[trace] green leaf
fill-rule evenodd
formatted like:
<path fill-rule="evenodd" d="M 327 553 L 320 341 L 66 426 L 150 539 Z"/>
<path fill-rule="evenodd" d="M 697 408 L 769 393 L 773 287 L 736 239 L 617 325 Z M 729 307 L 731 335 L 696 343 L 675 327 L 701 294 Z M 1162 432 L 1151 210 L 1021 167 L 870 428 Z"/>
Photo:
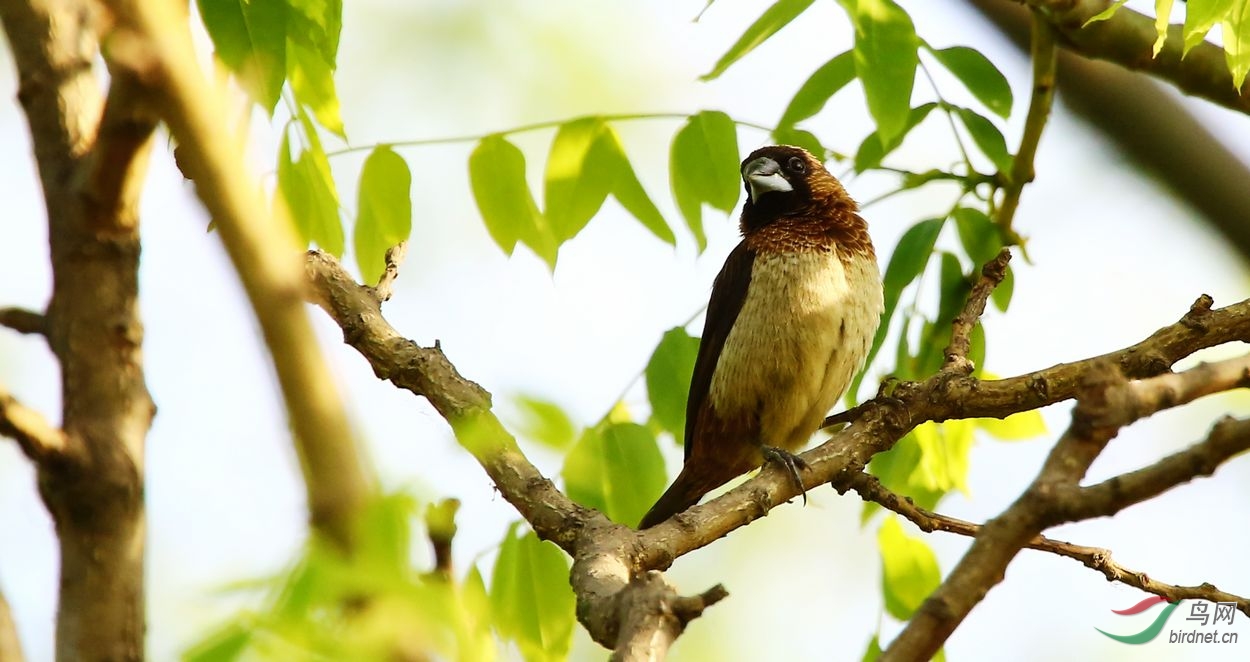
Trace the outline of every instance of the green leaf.
<path fill-rule="evenodd" d="M 878 478 L 884 486 L 899 494 L 912 499 L 917 506 L 931 511 L 948 490 L 930 488 L 920 477 L 922 472 L 919 468 L 923 458 L 923 453 L 914 434 L 909 432 L 888 451 L 875 455 L 869 465 L 870 473 Z M 865 523 L 879 507 L 875 504 L 868 503 L 860 520 Z"/>
<path fill-rule="evenodd" d="M 342 0 L 287 0 L 291 11 L 288 14 L 288 38 L 317 52 L 331 70 L 336 69 L 336 60 L 342 24 Z"/>
<path fill-rule="evenodd" d="M 526 181 L 524 155 L 517 147 L 499 135 L 492 135 L 482 139 L 469 158 L 470 181 L 476 203 L 491 236 L 507 255 L 511 255 L 518 240 L 527 245 L 553 269 L 555 264 L 558 250 L 558 244 L 546 221 L 539 212 Z"/>
<path fill-rule="evenodd" d="M 575 599 L 568 582 L 569 565 L 564 553 L 550 543 L 539 540 L 533 532 L 518 533 L 519 522 L 509 528 L 502 543 L 492 575 L 490 597 L 495 626 L 500 635 L 516 642 L 526 660 L 554 661 L 566 659 L 571 646 L 575 608 Z"/>
<path fill-rule="evenodd" d="M 728 214 L 735 206 L 742 189 L 738 169 L 738 151 L 736 129 L 732 119 L 720 111 L 703 111 L 691 117 L 675 136 L 670 150 L 670 178 L 675 200 L 696 239 L 701 252 L 706 246 L 706 238 L 702 226 L 702 206 L 704 202 Z"/>
<path fill-rule="evenodd" d="M 294 41 L 288 41 L 287 56 L 288 75 L 296 101 L 310 109 L 320 124 L 341 138 L 346 138 L 333 76 L 333 68 L 318 53 Z"/>
<path fill-rule="evenodd" d="M 1082 26 L 1083 29 L 1094 23 L 1104 21 L 1109 19 L 1116 13 L 1119 8 L 1125 4 L 1128 0 L 1116 0 L 1116 2 L 1099 13 L 1087 20 Z"/>
<path fill-rule="evenodd" d="M 614 182 L 611 193 L 629 213 L 658 238 L 671 245 L 675 245 L 676 239 L 672 230 L 642 185 L 630 163 L 617 133 L 611 126 L 605 125 L 604 131 L 600 135 L 595 146 L 596 162 L 604 169 L 611 172 Z"/>
<path fill-rule="evenodd" d="M 886 610 L 895 618 L 902 621 L 908 620 L 935 589 L 939 587 L 941 575 L 936 556 L 923 540 L 907 535 L 895 517 L 890 516 L 883 524 L 878 534 L 878 543 L 882 559 L 882 586 Z"/>
<path fill-rule="evenodd" d="M 921 451 L 920 460 L 909 480 L 935 492 L 945 493 L 952 489 L 959 489 L 966 492 L 969 454 L 974 437 L 974 423 L 967 420 L 950 420 L 939 424 L 930 422 L 920 425 L 913 431 L 917 444 Z"/>
<path fill-rule="evenodd" d="M 810 6 L 814 0 L 778 0 L 775 4 L 768 8 L 739 38 L 717 62 L 712 70 L 700 77 L 703 82 L 717 78 L 736 62 L 788 24 Z"/>
<path fill-rule="evenodd" d="M 957 231 L 962 245 L 974 264 L 981 265 L 986 263 L 995 258 L 1002 247 L 1001 237 L 997 227 L 982 210 L 974 208 L 960 207 L 954 211 L 953 215 Z"/>
<path fill-rule="evenodd" d="M 799 146 L 822 160 L 827 151 L 814 134 L 808 131 L 791 127 L 782 126 L 775 129 L 771 134 L 775 144 Z"/>
<path fill-rule="evenodd" d="M 1222 33 L 1227 64 L 1233 77 L 1234 86 L 1240 91 L 1247 75 L 1250 71 L 1250 2 L 1243 2 L 1232 7 L 1222 22 Z"/>
<path fill-rule="evenodd" d="M 869 642 L 863 655 L 861 658 L 861 662 L 874 662 L 880 657 L 883 652 L 880 646 L 879 638 L 879 634 L 874 634 L 874 635 Z"/>
<path fill-rule="evenodd" d="M 1191 49 L 1204 41 L 1206 36 L 1214 25 L 1222 20 L 1233 6 L 1235 0 L 1190 0 L 1187 4 L 1184 24 L 1183 28 L 1184 44 L 1183 54 L 1187 54 Z"/>
<path fill-rule="evenodd" d="M 1157 36 L 1153 46 L 1153 57 L 1158 57 L 1166 41 L 1173 2 L 1173 0 L 1155 0 L 1156 12 L 1156 16 L 1155 25 Z"/>
<path fill-rule="evenodd" d="M 600 510 L 612 521 L 628 525 L 635 525 L 664 490 L 667 480 L 666 469 L 654 435 L 645 427 L 634 423 L 612 423 L 587 429 L 578 443 L 567 455 L 561 474 L 569 497 L 582 505 Z"/>
<path fill-rule="evenodd" d="M 279 98 L 286 74 L 287 4 L 281 0 L 207 0 L 196 3 L 218 58 L 238 79 L 249 95 L 271 115 Z"/>
<path fill-rule="evenodd" d="M 1003 419 L 985 418 L 975 419 L 977 426 L 992 436 L 1002 441 L 1013 441 L 1029 439 L 1046 434 L 1046 426 L 1039 410 L 1030 410 L 1010 415 Z M 982 371 L 981 380 L 997 380 L 999 376 L 987 371 Z"/>
<path fill-rule="evenodd" d="M 876 168 L 880 165 L 884 158 L 900 146 L 907 135 L 928 116 L 933 109 L 937 107 L 937 103 L 929 102 L 910 110 L 905 128 L 890 141 L 883 143 L 879 131 L 875 131 L 867 136 L 859 147 L 855 156 L 855 169 L 857 173 Z"/>
<path fill-rule="evenodd" d="M 645 380 L 654 420 L 665 430 L 669 431 L 680 443 L 684 438 L 685 420 L 687 399 L 700 340 L 691 336 L 681 327 L 676 327 L 665 333 L 652 355 L 645 369 Z"/>
<path fill-rule="evenodd" d="M 853 50 L 857 76 L 862 82 L 869 111 L 876 123 L 883 144 L 889 144 L 903 132 L 908 122 L 915 71 L 919 63 L 918 51 L 920 43 L 909 15 L 892 0 L 858 0 L 852 14 L 856 34 L 855 45 Z"/>
<path fill-rule="evenodd" d="M 1000 172 L 1007 173 L 1011 171 L 1012 165 L 1012 157 L 1008 151 L 1004 137 L 997 127 L 988 119 L 976 112 L 966 108 L 958 107 L 954 109 L 967 129 L 973 140 L 983 154 L 985 154 Z"/>
<path fill-rule="evenodd" d="M 977 50 L 966 46 L 956 46 L 943 49 L 930 51 L 941 64 L 963 83 L 966 88 L 988 109 L 1005 119 L 1010 115 L 1013 102 L 1013 94 L 1007 79 L 996 66 Z"/>
<path fill-rule="evenodd" d="M 387 250 L 409 238 L 412 225 L 411 174 L 405 160 L 386 145 L 374 149 L 364 163 L 359 184 L 356 226 L 354 230 L 354 251 L 363 282 L 374 285 L 378 282 L 385 268 L 384 257 Z"/>
<path fill-rule="evenodd" d="M 290 133 L 285 134 L 280 150 L 277 174 L 278 188 L 283 197 L 299 235 L 306 244 L 314 243 L 324 250 L 336 256 L 341 256 L 344 249 L 344 235 L 338 211 L 339 205 L 338 196 L 325 154 L 317 142 L 304 150 L 296 161 L 291 161 Z"/>
<path fill-rule="evenodd" d="M 564 410 L 554 403 L 530 395 L 520 395 L 513 399 L 520 413 L 521 419 L 516 428 L 522 436 L 557 450 L 566 449 L 576 441 L 576 426 Z"/>
<path fill-rule="evenodd" d="M 1013 270 L 1008 264 L 1003 280 L 995 289 L 991 294 L 991 300 L 998 309 L 1002 312 L 1006 312 L 1011 301 L 1014 289 L 1014 275 Z"/>
<path fill-rule="evenodd" d="M 612 166 L 618 165 L 609 143 L 606 148 L 598 147 L 606 126 L 600 118 L 595 117 L 575 120 L 561 125 L 555 135 L 547 162 L 544 183 L 545 214 L 559 244 L 578 234 L 602 206 L 615 182 L 616 169 Z"/>
<path fill-rule="evenodd" d="M 856 73 L 854 57 L 852 51 L 846 51 L 831 59 L 815 71 L 799 89 L 790 102 L 778 123 L 778 127 L 790 127 L 819 113 L 831 97 L 855 78 Z"/>
<path fill-rule="evenodd" d="M 227 625 L 197 644 L 191 649 L 184 653 L 181 659 L 185 662 L 228 662 L 239 659 L 252 644 L 254 637 L 254 629 L 238 622 L 234 622 Z"/>

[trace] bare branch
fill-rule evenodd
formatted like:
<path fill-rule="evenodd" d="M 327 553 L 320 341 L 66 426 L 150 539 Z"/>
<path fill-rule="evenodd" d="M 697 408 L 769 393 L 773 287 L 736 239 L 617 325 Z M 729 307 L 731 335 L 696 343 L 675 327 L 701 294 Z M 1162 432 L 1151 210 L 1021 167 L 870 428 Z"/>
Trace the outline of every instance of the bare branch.
<path fill-rule="evenodd" d="M 1025 0 L 1028 5 L 1043 14 L 1060 35 L 1065 46 L 1087 57 L 1109 60 L 1127 68 L 1145 72 L 1171 83 L 1184 92 L 1244 113 L 1250 112 L 1250 87 L 1240 93 L 1234 84 L 1222 49 L 1206 41 L 1184 54 L 1182 26 L 1174 24 L 1168 28 L 1168 38 L 1157 57 L 1152 57 L 1153 45 L 1157 36 L 1153 18 L 1122 7 L 1108 20 L 1086 25 L 1088 20 L 1110 6 L 1110 0 Z"/>
<path fill-rule="evenodd" d="M 1185 403 L 1218 390 L 1245 385 L 1250 367 L 1250 356 L 1213 364 L 1207 364 L 1178 375 L 1164 375 L 1136 383 L 1125 382 L 1114 363 L 1100 363 L 1084 375 L 1071 425 L 1052 450 L 1034 482 L 1005 512 L 986 523 L 970 549 L 884 653 L 882 659 L 926 659 L 937 651 L 966 616 L 1003 577 L 1007 566 L 1020 550 L 1045 529 L 1088 513 L 1082 509 L 1079 483 L 1090 466 L 1123 425 L 1166 408 Z M 1228 423 L 1218 426 L 1203 450 L 1189 455 L 1209 455 L 1206 461 L 1225 461 L 1248 443 L 1239 426 Z M 1206 467 L 1201 464 L 1184 469 L 1165 461 L 1165 468 L 1147 472 L 1147 477 L 1166 477 L 1189 481 Z M 1132 483 L 1140 495 L 1156 494 L 1175 485 L 1143 485 L 1140 471 Z M 1118 495 L 1107 494 L 1108 503 L 1118 499 Z"/>
<path fill-rule="evenodd" d="M 220 237 L 242 281 L 263 332 L 285 398 L 304 477 L 313 528 L 344 549 L 352 548 L 355 522 L 373 488 L 363 466 L 336 387 L 317 342 L 302 302 L 306 286 L 290 224 L 274 220 L 254 180 L 248 176 L 240 138 L 224 131 L 220 118 L 228 116 L 221 92 L 206 80 L 193 51 L 185 14 L 176 3 L 108 2 L 118 23 L 110 37 L 109 62 L 112 70 L 149 84 L 150 98 L 185 153 L 188 171 L 195 173 L 197 193 L 213 217 Z"/>
<path fill-rule="evenodd" d="M 10 307 L 8 308 L 0 308 L 0 326 L 6 327 L 23 334 L 45 335 L 46 331 L 46 317 L 40 313 L 20 308 Z"/>
<path fill-rule="evenodd" d="M 967 358 L 970 347 L 970 337 L 973 329 L 984 312 L 986 303 L 992 292 L 1004 279 L 1011 256 L 1009 249 L 1003 248 L 996 257 L 982 267 L 980 276 L 974 285 L 963 308 L 953 322 L 951 341 L 945 352 L 945 365 L 942 371 L 965 375 L 971 375 L 975 368 Z"/>

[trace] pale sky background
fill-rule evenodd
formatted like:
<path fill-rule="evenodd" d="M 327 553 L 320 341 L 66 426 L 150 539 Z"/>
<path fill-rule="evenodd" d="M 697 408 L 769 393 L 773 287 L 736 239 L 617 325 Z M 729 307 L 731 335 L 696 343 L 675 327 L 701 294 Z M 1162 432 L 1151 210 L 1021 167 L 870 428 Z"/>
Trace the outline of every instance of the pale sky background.
<path fill-rule="evenodd" d="M 696 25 L 703 1 L 430 2 L 347 2 L 337 84 L 351 144 L 484 133 L 532 122 L 596 113 L 725 111 L 735 118 L 771 125 L 812 69 L 851 44 L 847 21 L 835 3 L 824 2 L 712 84 L 695 80 L 771 2 L 716 3 Z M 206 218 L 173 164 L 159 137 L 143 202 L 142 301 L 148 383 L 160 410 L 148 441 L 149 567 L 149 651 L 153 660 L 168 660 L 241 605 L 219 591 L 226 582 L 276 573 L 293 557 L 305 534 L 303 494 L 277 390 L 247 302 Z M 670 197 L 666 149 L 678 122 L 655 120 L 617 124 L 637 172 L 680 238 L 676 251 L 654 239 L 612 202 L 562 253 L 554 277 L 523 247 L 509 260 L 490 241 L 471 201 L 466 162 L 473 143 L 403 150 L 414 172 L 414 226 L 409 256 L 386 315 L 399 331 L 424 344 L 437 339 L 461 372 L 491 391 L 505 420 L 516 420 L 509 396 L 529 392 L 562 404 L 579 423 L 595 422 L 639 372 L 661 334 L 705 304 L 712 277 L 737 239 L 734 219 L 706 213 L 709 248 L 699 257 Z M 1026 190 L 1016 227 L 1028 237 L 1032 266 L 1016 259 L 1016 292 L 1010 314 L 988 313 L 989 370 L 1007 376 L 1120 348 L 1175 320 L 1205 291 L 1221 306 L 1250 297 L 1248 272 L 1218 237 L 1059 106 L 1037 158 L 1038 181 Z M 673 650 L 675 659 L 859 659 L 881 615 L 876 525 L 859 528 L 860 500 L 824 489 L 719 542 L 677 561 L 668 577 L 686 593 L 723 581 L 732 595 L 691 626 Z M 1026 550 L 947 644 L 948 659 L 1234 660 L 1250 657 L 1250 627 L 1236 614 L 1240 645 L 1121 645 L 1093 631 L 1137 632 L 1154 617 L 1110 614 L 1147 596 L 1065 559 Z M 312 312 L 373 465 L 385 486 L 463 500 L 455 554 L 461 570 L 476 560 L 487 570 L 505 526 L 517 517 L 428 404 L 379 380 L 318 310 Z M 1250 594 L 1250 531 L 1238 510 L 1250 494 L 1250 461 L 1242 457 L 1217 473 L 1115 517 L 1052 530 L 1058 539 L 1111 548 L 1117 561 L 1167 583 L 1209 582 L 1238 595 Z M 12 443 L 0 440 L 0 585 L 13 606 L 26 652 L 32 662 L 51 660 L 57 564 L 52 525 L 36 493 L 32 468 Z M 0 68 L 0 304 L 43 308 L 50 288 L 43 209 L 8 52 Z M 1019 494 L 1066 423 L 1067 404 L 1046 410 L 1046 436 L 1010 445 L 981 437 L 973 451 L 969 496 L 950 496 L 940 510 L 979 522 L 998 513 Z M 1250 412 L 1250 397 L 1216 397 L 1126 428 L 1093 467 L 1091 481 L 1140 467 L 1201 438 L 1219 414 Z M 972 44 L 1004 68 L 1018 103 L 1005 133 L 1017 145 L 1029 87 L 1027 62 L 978 20 L 950 3 L 905 2 L 921 35 L 935 45 Z M 0 331 L 0 384 L 55 420 L 59 395 L 55 365 L 41 340 Z M 902 230 L 949 204 L 949 191 L 900 196 L 866 211 L 883 265 Z M 851 153 L 869 130 L 858 88 L 846 90 L 808 126 L 834 149 Z M 943 123 L 933 121 L 891 158 L 894 165 L 923 169 L 947 164 L 951 151 Z M 1214 130 L 1250 159 L 1250 117 L 1195 104 Z M 517 136 L 537 184 L 550 131 Z M 363 156 L 333 161 L 345 204 L 354 208 L 355 182 Z M 926 535 L 948 572 L 969 544 L 963 537 Z M 872 199 L 893 182 L 885 177 L 846 177 L 847 188 L 860 200 Z M 574 654 L 580 660 L 606 657 L 578 628 Z M 548 476 L 559 472 L 560 457 L 535 449 L 530 456 Z M 741 130 L 741 153 L 767 142 L 766 134 Z M 970 104 L 957 83 L 939 76 L 944 95 Z M 626 402 L 643 413 L 645 396 L 636 386 Z M 681 452 L 664 442 L 673 474 Z M 258 162 L 270 167 L 273 151 L 265 145 Z M 917 100 L 930 94 L 920 78 Z"/>

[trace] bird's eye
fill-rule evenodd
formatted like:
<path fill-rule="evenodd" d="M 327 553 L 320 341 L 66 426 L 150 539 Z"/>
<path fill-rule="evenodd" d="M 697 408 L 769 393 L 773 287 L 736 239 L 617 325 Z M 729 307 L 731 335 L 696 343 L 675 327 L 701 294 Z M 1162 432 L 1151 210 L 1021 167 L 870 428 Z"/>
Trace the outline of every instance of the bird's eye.
<path fill-rule="evenodd" d="M 795 156 L 790 159 L 787 165 L 789 170 L 800 174 L 806 172 L 806 163 L 799 157 Z"/>

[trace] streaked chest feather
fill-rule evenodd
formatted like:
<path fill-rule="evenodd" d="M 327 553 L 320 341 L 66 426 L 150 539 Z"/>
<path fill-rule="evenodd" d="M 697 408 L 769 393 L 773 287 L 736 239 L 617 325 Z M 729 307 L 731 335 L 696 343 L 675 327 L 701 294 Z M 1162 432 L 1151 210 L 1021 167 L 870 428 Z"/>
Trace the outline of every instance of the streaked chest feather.
<path fill-rule="evenodd" d="M 760 254 L 755 259 L 745 300 L 723 347 L 709 389 L 709 403 L 722 416 L 757 421 L 761 443 L 793 449 L 803 445 L 848 386 L 866 356 L 878 324 L 883 305 L 880 275 L 875 259 L 867 255 L 841 261 L 832 250 Z"/>

